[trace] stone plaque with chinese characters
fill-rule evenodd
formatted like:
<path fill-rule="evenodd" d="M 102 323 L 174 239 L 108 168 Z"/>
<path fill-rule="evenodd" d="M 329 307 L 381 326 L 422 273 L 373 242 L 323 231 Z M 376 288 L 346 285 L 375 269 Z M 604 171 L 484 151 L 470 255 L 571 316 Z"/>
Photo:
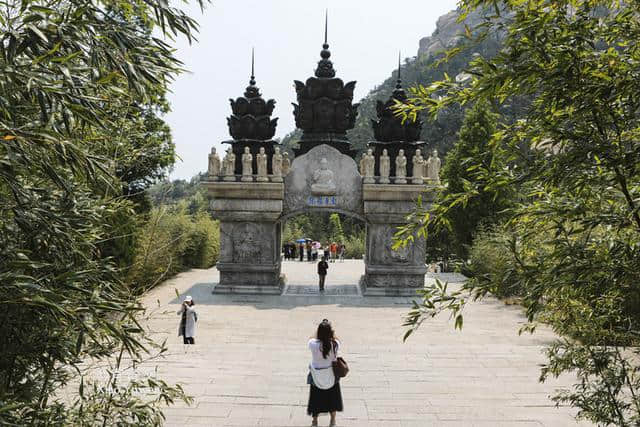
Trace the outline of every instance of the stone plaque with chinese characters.
<path fill-rule="evenodd" d="M 338 205 L 336 196 L 317 196 L 309 195 L 307 198 L 307 205 L 311 207 L 332 207 L 334 208 Z"/>

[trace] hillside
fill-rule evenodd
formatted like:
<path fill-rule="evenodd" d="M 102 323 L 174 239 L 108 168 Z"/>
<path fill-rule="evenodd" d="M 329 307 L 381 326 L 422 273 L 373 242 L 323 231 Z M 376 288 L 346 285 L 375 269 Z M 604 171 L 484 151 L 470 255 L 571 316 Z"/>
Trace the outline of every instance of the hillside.
<path fill-rule="evenodd" d="M 453 11 L 438 18 L 435 31 L 430 36 L 422 38 L 419 42 L 419 47 L 416 57 L 406 58 L 401 70 L 403 85 L 406 88 L 420 84 L 425 86 L 442 78 L 445 72 L 452 77 L 460 74 L 474 55 L 479 54 L 486 57 L 492 57 L 500 47 L 500 35 L 489 36 L 472 50 L 462 53 L 448 62 L 436 66 L 436 62 L 441 56 L 442 51 L 456 46 L 463 42 L 464 23 L 458 23 L 459 11 Z M 395 85 L 398 71 L 394 69 L 386 80 L 371 90 L 360 102 L 359 112 L 354 129 L 348 132 L 349 138 L 354 147 L 362 151 L 373 138 L 370 120 L 376 117 L 375 108 L 376 100 L 386 100 L 390 95 Z M 424 119 L 421 139 L 427 142 L 430 149 L 436 148 L 444 155 L 453 144 L 462 122 L 463 110 L 459 108 L 452 108 L 439 116 L 435 122 Z M 283 138 L 283 143 L 288 151 L 301 135 L 300 130 L 295 130 Z M 471 29 L 482 21 L 482 12 L 475 12 L 467 17 L 465 22 Z M 515 109 L 508 106 L 501 111 L 508 116 L 515 114 Z"/>

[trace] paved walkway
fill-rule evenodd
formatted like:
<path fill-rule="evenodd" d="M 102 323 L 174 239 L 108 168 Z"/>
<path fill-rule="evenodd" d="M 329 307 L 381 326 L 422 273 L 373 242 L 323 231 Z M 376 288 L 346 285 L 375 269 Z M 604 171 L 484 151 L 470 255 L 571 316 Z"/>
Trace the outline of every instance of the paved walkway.
<path fill-rule="evenodd" d="M 167 338 L 169 349 L 166 359 L 154 362 L 161 376 L 171 382 L 180 382 L 196 400 L 191 407 L 177 406 L 165 410 L 169 426 L 305 426 L 311 424 L 305 410 L 309 387 L 305 384 L 309 355 L 305 344 L 322 318 L 330 318 L 343 344 L 343 355 L 350 364 L 351 372 L 341 383 L 346 411 L 338 415 L 338 426 L 564 426 L 579 425 L 572 419 L 573 409 L 566 407 L 556 408 L 548 398 L 557 386 L 570 384 L 570 379 L 538 384 L 539 366 L 544 360 L 541 351 L 555 336 L 543 327 L 533 335 L 517 335 L 518 328 L 525 321 L 520 308 L 489 299 L 467 306 L 463 331 L 455 331 L 451 322 L 445 316 L 425 322 L 420 330 L 404 344 L 402 321 L 411 298 L 361 297 L 355 285 L 364 269 L 361 261 L 330 264 L 326 296 L 315 293 L 315 265 L 306 263 L 284 262 L 288 289 L 284 296 L 236 296 L 211 294 L 211 283 L 218 280 L 217 270 L 195 270 L 182 274 L 150 292 L 144 299 L 148 307 L 157 307 L 149 326 L 160 339 Z M 174 313 L 179 307 L 175 292 L 193 295 L 199 316 L 196 346 L 183 346 L 177 336 L 178 316 Z M 327 416 L 320 418 L 320 425 L 329 425 Z"/>

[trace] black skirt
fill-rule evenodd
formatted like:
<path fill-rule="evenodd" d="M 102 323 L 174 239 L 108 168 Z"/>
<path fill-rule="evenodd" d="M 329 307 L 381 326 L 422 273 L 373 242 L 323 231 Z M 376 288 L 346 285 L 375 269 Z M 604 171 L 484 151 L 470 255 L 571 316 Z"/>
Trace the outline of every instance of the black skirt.
<path fill-rule="evenodd" d="M 308 415 L 314 416 L 314 417 L 321 413 L 324 413 L 338 411 L 343 411 L 343 405 L 339 381 L 335 382 L 334 386 L 327 390 L 323 390 L 316 387 L 311 379 L 310 384 L 310 390 L 307 411 Z"/>

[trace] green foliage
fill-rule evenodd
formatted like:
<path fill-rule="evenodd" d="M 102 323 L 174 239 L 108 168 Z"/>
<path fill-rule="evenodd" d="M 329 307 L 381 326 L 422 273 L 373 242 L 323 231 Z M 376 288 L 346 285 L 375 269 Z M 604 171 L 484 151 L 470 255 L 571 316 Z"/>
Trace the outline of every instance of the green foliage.
<path fill-rule="evenodd" d="M 330 227 L 329 230 L 329 239 L 333 242 L 341 242 L 345 239 L 343 230 L 339 214 L 335 213 L 330 215 L 329 220 Z"/>
<path fill-rule="evenodd" d="M 364 233 L 364 225 L 360 220 L 338 213 L 322 213 L 304 214 L 288 219 L 285 224 L 283 234 L 283 242 L 294 241 L 300 238 L 308 238 L 322 243 L 343 241 L 351 236 Z"/>
<path fill-rule="evenodd" d="M 491 112 L 488 103 L 480 102 L 466 112 L 458 140 L 446 157 L 441 175 L 442 180 L 447 186 L 441 196 L 446 200 L 450 195 L 464 192 L 466 188 L 473 187 L 476 193 L 463 205 L 455 205 L 448 213 L 448 223 L 454 249 L 457 256 L 463 259 L 467 258 L 468 252 L 467 248 L 471 245 L 474 233 L 481 224 L 487 226 L 499 220 L 499 212 L 508 207 L 510 194 L 504 191 L 497 192 L 487 187 L 487 182 L 483 179 L 482 172 L 505 167 L 500 158 L 493 153 L 489 146 L 490 141 L 497 128 L 497 115 Z"/>
<path fill-rule="evenodd" d="M 205 190 L 199 185 L 206 173 L 199 173 L 188 181 L 179 179 L 171 181 L 161 181 L 149 188 L 148 193 L 154 205 L 172 205 L 176 204 L 182 200 L 190 200 L 196 203 L 200 202 L 192 198 L 199 193 L 202 195 L 202 200 L 206 200 L 206 195 Z"/>
<path fill-rule="evenodd" d="M 526 290 L 522 288 L 522 282 L 518 280 L 517 274 L 511 274 L 519 268 L 518 259 L 511 250 L 516 245 L 523 244 L 515 232 L 509 230 L 505 227 L 499 227 L 495 229 L 482 230 L 475 236 L 473 244 L 469 252 L 469 259 L 462 267 L 462 273 L 469 277 L 476 283 L 475 288 L 482 295 L 490 293 L 500 298 L 525 295 Z M 540 242 L 536 239 L 525 243 L 533 247 Z"/>
<path fill-rule="evenodd" d="M 114 256 L 121 265 L 133 258 L 130 239 L 137 220 L 125 221 L 134 210 L 143 211 L 145 206 L 132 192 L 158 176 L 173 162 L 173 149 L 166 128 L 158 119 L 167 83 L 180 71 L 180 62 L 172 56 L 171 47 L 151 33 L 191 36 L 197 25 L 193 20 L 163 1 L 132 2 L 117 0 L 47 2 L 26 0 L 0 4 L 1 37 L 0 52 L 0 216 L 0 322 L 0 425 L 77 425 L 93 423 L 82 415 L 94 413 L 99 400 L 107 423 L 139 426 L 137 420 L 161 421 L 162 396 L 185 399 L 181 390 L 151 378 L 143 383 L 121 383 L 125 387 L 133 386 L 136 391 L 117 400 L 101 399 L 96 388 L 84 389 L 84 398 L 74 401 L 63 400 L 60 391 L 68 387 L 71 379 L 90 379 L 83 363 L 88 360 L 110 363 L 114 355 L 124 356 L 128 363 L 138 363 L 163 351 L 163 346 L 153 343 L 138 323 L 142 307 L 122 281 L 122 272 L 108 256 Z"/>
<path fill-rule="evenodd" d="M 350 259 L 362 259 L 365 254 L 365 232 L 363 231 L 360 233 L 347 236 L 344 241 L 345 249 L 345 253 L 344 257 Z"/>
<path fill-rule="evenodd" d="M 510 206 L 514 188 L 492 188 L 485 177 L 492 171 L 506 168 L 505 162 L 489 148 L 491 139 L 497 129 L 497 114 L 493 113 L 487 103 L 480 102 L 466 111 L 458 140 L 446 156 L 441 174 L 441 178 L 445 186 L 438 196 L 439 200 L 434 211 L 438 211 L 442 227 L 437 227 L 430 223 L 426 229 L 427 245 L 427 261 L 435 261 L 444 260 L 446 265 L 451 256 L 465 261 L 469 255 L 469 248 L 473 241 L 473 236 L 480 226 L 488 226 L 499 221 L 501 212 Z M 427 213 L 421 209 L 417 216 L 423 216 Z M 461 198 L 461 194 L 466 194 L 465 199 Z"/>
<path fill-rule="evenodd" d="M 533 100 L 520 120 L 507 124 L 492 136 L 488 149 L 509 168 L 480 167 L 482 180 L 492 192 L 519 190 L 522 194 L 513 198 L 513 208 L 500 220 L 516 234 L 502 244 L 509 254 L 505 259 L 487 259 L 506 271 L 493 277 L 479 276 L 468 282 L 465 288 L 480 297 L 499 288 L 505 276 L 518 286 L 530 320 L 544 319 L 566 338 L 549 348 L 542 378 L 574 371 L 580 382 L 555 396 L 556 402 L 576 405 L 579 417 L 601 424 L 637 425 L 640 415 L 638 358 L 625 348 L 639 345 L 640 313 L 638 284 L 640 280 L 640 168 L 640 147 L 639 84 L 640 64 L 637 47 L 640 31 L 636 2 L 586 1 L 503 1 L 486 23 L 480 37 L 500 31 L 506 34 L 503 49 L 493 58 L 479 56 L 469 63 L 470 82 L 458 82 L 450 78 L 412 90 L 412 106 L 400 110 L 408 117 L 425 110 L 435 119 L 443 109 L 483 101 L 509 102 L 513 97 L 529 97 Z M 404 232 L 421 234 L 446 226 L 448 209 L 465 204 L 477 196 L 477 187 L 467 185 L 464 191 L 439 202 L 433 211 L 415 214 L 415 222 Z M 461 2 L 465 10 L 496 4 L 492 1 L 470 0 Z M 429 294 L 421 304 L 429 306 Z"/>
<path fill-rule="evenodd" d="M 308 238 L 325 244 L 333 242 L 345 244 L 346 248 L 345 253 L 345 258 L 361 259 L 365 251 L 365 228 L 363 223 L 357 219 L 337 213 L 326 213 L 303 214 L 287 220 L 284 225 L 283 234 L 283 242 L 294 242 L 300 238 Z"/>
<path fill-rule="evenodd" d="M 153 287 L 177 273 L 189 268 L 210 268 L 217 262 L 219 253 L 220 235 L 218 222 L 213 220 L 205 213 L 198 213 L 195 217 L 186 212 L 187 201 L 175 207 L 160 206 L 152 209 L 149 220 L 140 231 L 135 252 L 136 256 L 133 265 L 129 271 L 128 279 L 134 292 L 141 293 Z"/>

